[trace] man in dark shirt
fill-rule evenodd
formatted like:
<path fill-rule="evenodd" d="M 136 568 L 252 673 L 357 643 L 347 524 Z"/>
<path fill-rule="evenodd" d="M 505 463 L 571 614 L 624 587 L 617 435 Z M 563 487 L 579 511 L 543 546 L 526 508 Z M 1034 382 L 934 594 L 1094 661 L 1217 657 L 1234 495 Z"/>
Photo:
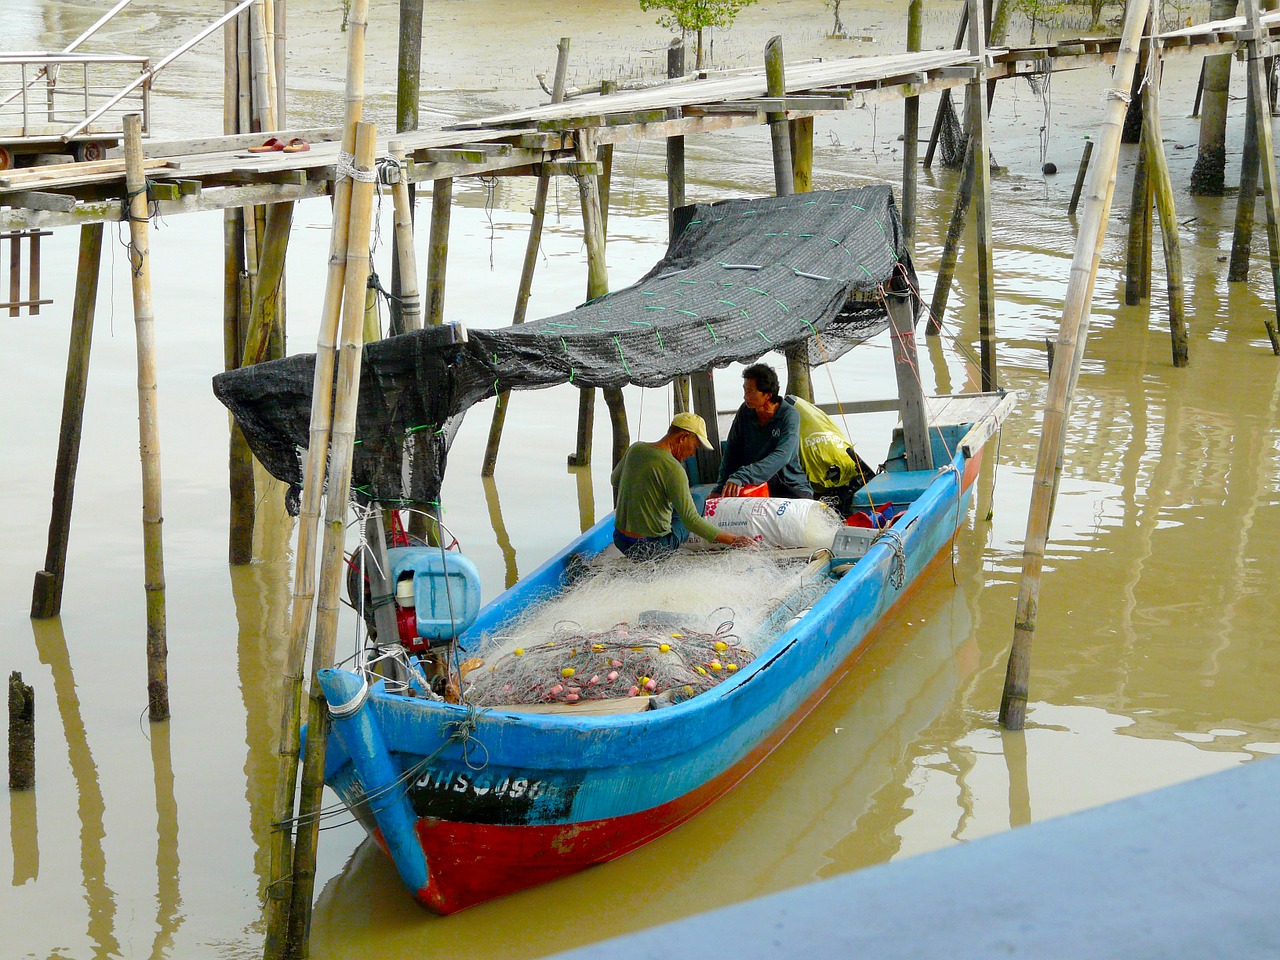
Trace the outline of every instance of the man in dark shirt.
<path fill-rule="evenodd" d="M 777 375 L 768 365 L 761 363 L 747 367 L 743 372 L 744 402 L 732 422 L 716 486 L 723 496 L 739 496 L 743 487 L 767 482 L 771 497 L 812 499 L 813 490 L 800 460 L 800 416 L 792 403 L 780 395 Z"/>

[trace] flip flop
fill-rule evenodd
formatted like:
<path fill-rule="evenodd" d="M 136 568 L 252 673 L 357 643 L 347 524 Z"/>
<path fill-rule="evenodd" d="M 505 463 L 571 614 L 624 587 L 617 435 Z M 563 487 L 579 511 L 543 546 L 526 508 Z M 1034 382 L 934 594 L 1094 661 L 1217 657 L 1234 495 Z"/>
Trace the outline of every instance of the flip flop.
<path fill-rule="evenodd" d="M 283 152 L 287 153 L 304 152 L 310 150 L 310 145 L 305 139 L 299 138 L 292 138 L 288 144 L 283 146 Z"/>
<path fill-rule="evenodd" d="M 272 136 L 262 144 L 257 146 L 252 146 L 247 148 L 249 152 L 255 153 L 279 151 L 285 149 L 285 144 L 276 138 Z"/>

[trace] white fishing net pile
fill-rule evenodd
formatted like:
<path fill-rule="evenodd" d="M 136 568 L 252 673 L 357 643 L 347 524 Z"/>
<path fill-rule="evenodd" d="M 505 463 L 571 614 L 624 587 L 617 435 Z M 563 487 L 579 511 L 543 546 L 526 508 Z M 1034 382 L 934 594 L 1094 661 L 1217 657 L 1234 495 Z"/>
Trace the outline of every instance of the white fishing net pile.
<path fill-rule="evenodd" d="M 475 652 L 485 663 L 467 676 L 465 698 L 478 706 L 581 701 L 645 695 L 680 701 L 714 686 L 750 663 L 777 633 L 770 625 L 785 622 L 813 603 L 831 584 L 825 577 L 812 577 L 805 561 L 785 560 L 766 552 L 737 550 L 713 554 L 678 555 L 661 562 L 638 564 L 626 562 L 584 572 L 569 588 L 537 605 L 498 632 L 486 635 Z"/>

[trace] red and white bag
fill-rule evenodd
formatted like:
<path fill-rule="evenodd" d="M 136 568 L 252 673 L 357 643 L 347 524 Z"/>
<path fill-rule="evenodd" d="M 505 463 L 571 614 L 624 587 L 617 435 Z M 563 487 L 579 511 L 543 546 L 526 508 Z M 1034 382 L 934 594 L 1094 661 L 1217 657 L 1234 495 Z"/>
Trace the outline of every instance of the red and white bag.
<path fill-rule="evenodd" d="M 830 547 L 842 520 L 836 511 L 820 501 L 803 499 L 744 497 L 709 498 L 703 515 L 724 532 L 749 537 L 776 547 L 808 547 L 813 548 Z"/>

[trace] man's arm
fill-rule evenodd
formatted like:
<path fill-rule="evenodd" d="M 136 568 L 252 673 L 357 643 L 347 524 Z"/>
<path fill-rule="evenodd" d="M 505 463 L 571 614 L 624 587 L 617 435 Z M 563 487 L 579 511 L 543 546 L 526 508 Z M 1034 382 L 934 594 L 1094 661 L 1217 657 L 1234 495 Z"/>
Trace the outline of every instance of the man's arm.
<path fill-rule="evenodd" d="M 751 463 L 744 464 L 730 474 L 727 480 L 743 485 L 758 484 L 771 478 L 793 460 L 798 459 L 799 447 L 799 415 L 795 409 L 784 401 L 773 418 L 781 428 L 779 437 L 768 439 L 769 450 L 762 457 Z"/>

